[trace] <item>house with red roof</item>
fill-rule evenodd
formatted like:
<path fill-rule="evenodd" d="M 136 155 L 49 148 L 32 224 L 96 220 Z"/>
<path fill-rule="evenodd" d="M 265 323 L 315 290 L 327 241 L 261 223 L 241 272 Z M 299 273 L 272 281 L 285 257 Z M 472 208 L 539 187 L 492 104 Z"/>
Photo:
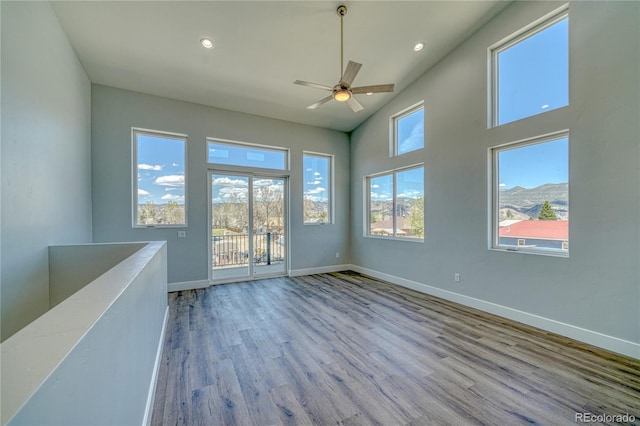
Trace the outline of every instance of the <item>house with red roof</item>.
<path fill-rule="evenodd" d="M 565 220 L 550 221 L 538 220 L 524 220 L 520 221 L 506 221 L 500 224 L 499 233 L 499 245 L 523 247 L 532 247 L 568 250 L 568 227 L 569 221 Z"/>

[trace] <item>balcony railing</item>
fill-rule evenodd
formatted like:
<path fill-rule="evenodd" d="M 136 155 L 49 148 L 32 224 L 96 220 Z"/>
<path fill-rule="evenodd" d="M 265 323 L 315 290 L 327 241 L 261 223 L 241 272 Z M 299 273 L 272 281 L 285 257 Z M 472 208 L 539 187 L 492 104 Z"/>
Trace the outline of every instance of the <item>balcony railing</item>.
<path fill-rule="evenodd" d="M 248 235 L 234 235 L 212 236 L 212 247 L 213 267 L 218 268 L 242 265 L 248 265 L 250 257 L 253 261 L 254 265 L 269 265 L 275 263 L 280 263 L 284 261 L 285 249 L 285 235 L 282 233 L 272 232 L 253 234 L 253 253 L 250 252 Z"/>

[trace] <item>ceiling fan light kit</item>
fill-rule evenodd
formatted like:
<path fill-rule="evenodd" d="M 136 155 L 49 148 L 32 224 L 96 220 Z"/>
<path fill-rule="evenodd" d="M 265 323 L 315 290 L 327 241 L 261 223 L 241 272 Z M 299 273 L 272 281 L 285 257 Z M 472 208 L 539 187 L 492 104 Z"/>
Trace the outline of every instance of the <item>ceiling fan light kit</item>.
<path fill-rule="evenodd" d="M 394 92 L 394 84 L 390 84 L 374 85 L 358 87 L 351 87 L 353 81 L 357 75 L 362 65 L 356 62 L 349 61 L 346 68 L 343 67 L 344 51 L 343 44 L 343 19 L 347 12 L 347 7 L 341 4 L 337 9 L 337 13 L 340 18 L 340 54 L 341 78 L 337 85 L 333 87 L 311 82 L 298 80 L 294 81 L 295 84 L 311 87 L 332 92 L 333 93 L 306 108 L 312 110 L 333 99 L 339 102 L 346 102 L 355 113 L 365 108 L 354 98 L 353 94 L 363 94 L 370 95 L 374 93 Z"/>

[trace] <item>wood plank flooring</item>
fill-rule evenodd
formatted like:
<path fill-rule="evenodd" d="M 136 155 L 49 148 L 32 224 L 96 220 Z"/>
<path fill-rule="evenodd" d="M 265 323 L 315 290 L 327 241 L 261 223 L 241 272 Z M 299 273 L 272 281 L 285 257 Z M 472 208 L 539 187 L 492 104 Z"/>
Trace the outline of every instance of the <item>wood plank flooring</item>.
<path fill-rule="evenodd" d="M 640 420 L 640 362 L 546 332 L 355 273 L 349 272 L 289 278 L 276 278 L 170 293 L 170 314 L 152 421 L 154 425 L 451 425 L 481 424 L 496 425 L 535 424 L 556 425 L 575 424 L 575 412 L 614 416 L 628 414 Z M 609 418 L 599 424 L 615 424 L 618 418 Z"/>

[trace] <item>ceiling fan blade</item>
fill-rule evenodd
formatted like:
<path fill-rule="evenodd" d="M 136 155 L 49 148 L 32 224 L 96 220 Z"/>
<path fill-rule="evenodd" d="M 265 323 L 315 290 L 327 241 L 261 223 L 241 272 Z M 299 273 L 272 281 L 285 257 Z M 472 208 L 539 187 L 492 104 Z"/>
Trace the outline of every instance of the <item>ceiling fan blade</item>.
<path fill-rule="evenodd" d="M 332 91 L 333 89 L 334 88 L 328 86 L 306 81 L 305 81 L 298 80 L 294 81 L 294 84 L 321 89 L 322 90 Z"/>
<path fill-rule="evenodd" d="M 322 99 L 315 103 L 305 108 L 311 110 L 315 109 L 325 103 L 333 99 L 333 95 L 331 95 L 327 97 Z"/>
<path fill-rule="evenodd" d="M 383 84 L 381 85 L 374 85 L 351 88 L 352 93 L 354 94 L 377 93 L 394 92 L 394 84 Z"/>
<path fill-rule="evenodd" d="M 353 96 L 346 101 L 346 102 L 351 108 L 354 112 L 358 112 L 364 109 L 364 108 Z"/>
<path fill-rule="evenodd" d="M 349 61 L 341 79 L 339 83 L 342 86 L 350 87 L 353 81 L 361 68 L 362 64 L 355 62 Z"/>

